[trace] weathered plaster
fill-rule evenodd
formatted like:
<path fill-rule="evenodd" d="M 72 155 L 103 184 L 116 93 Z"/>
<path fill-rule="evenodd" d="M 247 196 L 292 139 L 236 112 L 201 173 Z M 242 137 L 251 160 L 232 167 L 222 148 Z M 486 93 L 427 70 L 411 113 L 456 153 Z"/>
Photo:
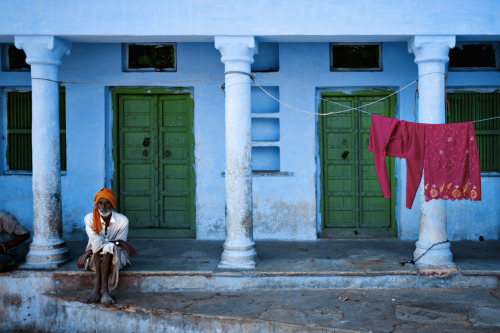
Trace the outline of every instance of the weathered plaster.
<path fill-rule="evenodd" d="M 61 81 L 118 83 L 98 85 L 66 84 L 68 171 L 61 176 L 63 235 L 64 239 L 79 239 L 85 236 L 83 229 L 83 217 L 92 210 L 94 194 L 111 181 L 114 168 L 107 139 L 113 121 L 109 90 L 116 86 L 130 86 L 124 83 L 135 82 L 141 87 L 191 87 L 194 100 L 194 116 L 196 191 L 196 239 L 224 240 L 225 234 L 225 177 L 220 175 L 224 171 L 225 115 L 223 83 L 224 64 L 220 61 L 221 55 L 212 43 L 177 43 L 178 70 L 172 73 L 122 73 L 121 68 L 121 44 L 73 43 L 71 55 L 65 56 L 59 71 Z M 301 119 L 294 111 L 282 105 L 279 110 L 280 132 L 280 172 L 291 172 L 290 176 L 253 176 L 254 239 L 303 240 L 315 240 L 317 228 L 321 223 L 318 186 L 321 169 L 317 157 L 317 119 Z M 417 66 L 405 43 L 383 43 L 383 72 L 334 73 L 329 71 L 329 56 L 328 43 L 279 43 L 280 72 L 254 73 L 260 85 L 279 87 L 280 99 L 290 105 L 308 111 L 318 110 L 319 101 L 315 98 L 323 91 L 336 91 L 353 92 L 380 88 L 396 90 L 417 79 Z M 496 194 L 500 185 L 498 176 L 482 177 L 483 200 L 479 202 L 446 202 L 448 236 L 450 240 L 468 239 L 477 240 L 481 235 L 487 239 L 499 239 L 500 206 L 496 204 Z M 0 179 L 0 208 L 13 212 L 32 232 L 32 177 L 28 175 L 1 174 Z M 405 208 L 406 175 L 406 161 L 396 159 L 396 216 L 399 238 L 406 240 L 417 240 L 419 231 L 419 198 L 415 200 L 412 211 Z M 499 88 L 500 72 L 449 72 L 448 88 L 470 90 Z M 396 118 L 414 121 L 414 101 L 415 85 L 397 94 Z M 30 72 L 0 72 L 1 88 L 31 86 Z M 297 210 L 290 210 L 290 214 L 275 216 L 271 208 L 274 204 L 302 207 L 301 214 L 295 215 Z M 193 80 L 218 79 L 222 80 L 164 84 L 153 84 L 149 82 Z M 286 226 L 275 232 L 276 218 L 286 222 Z"/>

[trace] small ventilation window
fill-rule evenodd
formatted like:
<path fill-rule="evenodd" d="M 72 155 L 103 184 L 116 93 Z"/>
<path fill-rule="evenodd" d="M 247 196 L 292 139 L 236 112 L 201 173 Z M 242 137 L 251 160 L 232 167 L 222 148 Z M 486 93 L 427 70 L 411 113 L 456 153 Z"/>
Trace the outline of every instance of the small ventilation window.
<path fill-rule="evenodd" d="M 366 43 L 362 44 L 354 43 L 330 43 L 330 71 L 382 71 L 381 58 L 381 43 Z"/>
<path fill-rule="evenodd" d="M 124 71 L 141 71 L 145 72 L 150 71 L 156 71 L 160 72 L 165 71 L 176 71 L 176 43 L 164 43 L 162 44 L 124 44 Z"/>
<path fill-rule="evenodd" d="M 498 43 L 457 43 L 456 47 L 450 50 L 449 55 L 450 59 L 449 64 L 449 70 L 453 71 L 468 70 L 499 70 L 498 61 L 498 54 L 497 56 Z"/>
<path fill-rule="evenodd" d="M 279 43 L 258 43 L 258 53 L 254 57 L 254 62 L 251 66 L 251 72 L 275 72 L 279 71 Z"/>
<path fill-rule="evenodd" d="M 30 66 L 26 62 L 26 55 L 24 51 L 18 49 L 12 44 L 3 44 L 2 47 L 2 58 L 4 59 L 2 63 L 2 71 L 30 71 Z"/>

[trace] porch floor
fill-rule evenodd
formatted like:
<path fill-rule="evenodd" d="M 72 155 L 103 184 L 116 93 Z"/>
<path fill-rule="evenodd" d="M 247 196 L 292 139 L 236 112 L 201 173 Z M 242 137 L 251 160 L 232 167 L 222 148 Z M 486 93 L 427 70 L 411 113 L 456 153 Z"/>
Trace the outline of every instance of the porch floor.
<path fill-rule="evenodd" d="M 459 272 L 446 278 L 420 276 L 413 264 L 400 265 L 400 261 L 411 258 L 416 242 L 393 239 L 340 239 L 334 238 L 308 242 L 257 241 L 258 260 L 256 269 L 251 271 L 224 271 L 217 268 L 222 250 L 223 241 L 202 241 L 190 239 L 130 239 L 138 255 L 132 259 L 132 264 L 121 272 L 118 290 L 111 292 L 116 301 L 115 306 L 89 305 L 83 302 L 90 294 L 94 282 L 94 273 L 76 268 L 77 257 L 85 250 L 86 241 L 70 241 L 66 244 L 73 256 L 72 260 L 54 271 L 43 272 L 18 270 L 0 276 L 0 290 L 12 290 L 5 302 L 17 299 L 4 309 L 4 317 L 9 319 L 0 324 L 0 330 L 68 332 L 87 332 L 96 330 L 106 332 L 338 332 L 346 333 L 377 332 L 500 332 L 500 300 L 489 293 L 497 287 L 500 274 L 500 241 L 471 242 L 467 241 L 452 242 L 451 247 Z M 38 290 L 38 296 L 32 297 L 33 290 Z M 93 318 L 85 322 L 80 318 Z"/>
<path fill-rule="evenodd" d="M 417 275 L 417 270 L 413 264 L 400 265 L 401 261 L 410 259 L 415 248 L 415 241 L 402 241 L 395 238 L 369 239 L 343 239 L 332 238 L 309 242 L 256 241 L 257 261 L 256 270 L 244 273 L 256 276 L 291 275 L 345 275 L 366 276 L 389 275 Z M 181 274 L 198 273 L 205 274 L 222 272 L 217 268 L 223 248 L 223 241 L 203 241 L 191 239 L 129 239 L 130 244 L 137 250 L 137 255 L 131 259 L 132 265 L 125 268 L 121 273 L 126 274 L 140 273 L 144 274 L 173 273 Z M 479 275 L 500 276 L 500 241 L 488 240 L 482 242 L 472 241 L 461 241 L 451 242 L 451 250 L 459 270 L 464 275 Z M 85 251 L 86 241 L 68 241 L 67 246 L 72 255 L 72 260 L 57 269 L 56 272 L 79 271 L 76 265 L 77 257 Z"/>

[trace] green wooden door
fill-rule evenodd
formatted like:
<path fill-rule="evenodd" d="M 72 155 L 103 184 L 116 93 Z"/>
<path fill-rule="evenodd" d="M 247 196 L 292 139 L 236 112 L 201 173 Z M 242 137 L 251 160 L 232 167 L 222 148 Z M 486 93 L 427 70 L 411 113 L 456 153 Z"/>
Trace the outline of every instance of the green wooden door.
<path fill-rule="evenodd" d="M 347 235 L 366 234 L 383 234 L 394 235 L 396 231 L 394 216 L 394 198 L 387 200 L 383 198 L 373 164 L 373 155 L 368 149 L 371 115 L 354 111 L 319 117 L 320 130 L 320 153 L 322 170 L 321 174 L 322 190 L 322 221 L 324 233 L 335 233 Z M 323 98 L 329 101 L 322 101 L 321 108 L 321 113 L 333 112 L 368 104 L 381 98 L 381 95 L 342 96 L 331 94 L 324 94 Z M 390 98 L 363 108 L 362 110 L 385 116 L 393 116 L 395 99 Z M 392 188 L 394 184 L 393 170 L 394 172 L 393 159 L 388 158 L 387 163 Z"/>
<path fill-rule="evenodd" d="M 116 98 L 118 105 L 118 135 L 119 147 L 118 159 L 119 167 L 118 178 L 120 211 L 130 219 L 130 236 L 159 237 L 194 237 L 194 184 L 193 163 L 192 100 L 188 94 L 159 95 L 117 94 Z"/>

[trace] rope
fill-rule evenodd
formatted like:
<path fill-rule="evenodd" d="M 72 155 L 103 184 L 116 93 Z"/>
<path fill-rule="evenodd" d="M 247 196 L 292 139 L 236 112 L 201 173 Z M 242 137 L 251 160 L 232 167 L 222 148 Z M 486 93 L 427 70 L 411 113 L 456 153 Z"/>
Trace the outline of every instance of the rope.
<path fill-rule="evenodd" d="M 300 117 L 305 120 L 309 119 L 315 114 L 305 111 L 304 111 L 289 105 L 281 101 L 275 97 L 267 91 L 260 85 L 255 81 L 254 80 L 254 84 L 260 88 L 263 92 L 276 101 L 281 104 L 295 111 L 299 117 Z M 304 117 L 298 113 L 300 112 L 310 114 L 310 116 L 308 117 Z"/>
<path fill-rule="evenodd" d="M 240 71 L 228 71 L 224 73 L 224 75 L 233 74 L 241 74 L 249 76 L 252 80 L 253 81 L 255 81 L 255 76 L 250 73 L 248 73 Z"/>
<path fill-rule="evenodd" d="M 316 97 L 317 99 L 322 100 L 326 102 L 338 105 L 345 107 L 347 106 L 345 105 L 340 103 L 325 99 L 319 98 L 321 97 Z M 358 108 L 352 108 L 362 113 L 369 114 L 371 115 L 372 113 L 362 110 Z M 339 111 L 335 113 L 342 113 L 347 112 L 349 111 Z"/>
<path fill-rule="evenodd" d="M 432 245 L 422 254 L 416 259 L 414 259 L 413 253 L 410 260 L 405 260 L 400 262 L 400 264 L 404 267 L 406 263 L 409 263 L 414 264 L 430 251 L 431 249 L 437 245 L 444 244 L 449 242 L 449 240 L 445 240 L 447 241 L 443 241 L 435 243 Z"/>
<path fill-rule="evenodd" d="M 311 115 L 325 116 L 352 111 L 355 110 L 363 112 L 367 114 L 372 114 L 367 111 L 361 111 L 360 109 L 377 103 L 382 101 L 398 93 L 407 88 L 416 82 L 418 80 L 414 80 L 414 81 L 408 84 L 402 88 L 394 92 L 393 93 L 373 102 L 362 105 L 362 106 L 351 108 L 344 110 L 325 113 L 319 113 L 306 111 L 298 109 L 283 102 L 273 96 L 268 92 L 260 85 L 254 80 L 254 84 L 260 88 L 264 92 L 269 96 L 281 104 L 296 111 L 296 112 L 300 112 L 305 113 Z M 317 98 L 323 101 L 329 102 L 331 103 L 332 101 L 318 97 Z M 338 103 L 333 103 L 336 104 Z M 341 105 L 343 104 L 338 104 Z"/>
<path fill-rule="evenodd" d="M 362 113 L 371 114 L 370 112 L 362 110 L 361 109 L 380 102 L 406 89 L 415 83 L 417 83 L 415 94 L 415 104 L 414 109 L 415 121 L 416 123 L 416 102 L 419 96 L 418 85 L 418 80 L 424 76 L 434 74 L 441 74 L 445 75 L 445 90 L 446 112 L 448 112 L 449 104 L 447 97 L 447 82 L 448 74 L 441 72 L 432 72 L 421 75 L 415 80 L 398 90 L 376 101 L 356 107 L 348 108 L 344 110 L 322 113 L 311 112 L 299 109 L 285 103 L 272 95 L 256 82 L 256 77 L 250 73 L 239 71 L 229 71 L 224 73 L 224 75 L 233 74 L 240 74 L 249 76 L 254 84 L 270 97 L 279 103 L 295 111 L 299 117 L 306 120 L 315 115 L 320 116 L 325 116 L 343 113 L 355 110 Z M 42 80 L 57 83 L 60 85 L 65 84 L 101 85 L 114 85 L 118 86 L 122 85 L 142 85 L 165 84 L 172 84 L 194 82 L 200 82 L 224 80 L 226 78 L 200 79 L 188 80 L 166 81 L 140 82 L 86 82 L 64 81 L 60 81 L 44 78 L 36 78 L 36 77 L 31 80 Z M 347 107 L 347 106 L 330 100 L 319 97 L 315 97 L 318 99 L 325 102 Z M 476 120 L 472 122 L 486 121 L 500 118 L 500 116 L 484 119 Z M 307 114 L 308 116 L 304 117 L 299 113 Z"/>
<path fill-rule="evenodd" d="M 32 80 L 42 80 L 57 83 L 60 85 L 63 84 L 71 84 L 94 85 L 134 85 L 157 84 L 170 84 L 177 83 L 198 82 L 213 81 L 220 80 L 224 80 L 224 78 L 204 79 L 188 80 L 168 81 L 146 82 L 83 82 L 63 81 L 59 81 L 50 79 L 42 78 L 32 78 Z"/>
<path fill-rule="evenodd" d="M 475 122 L 480 122 L 490 120 L 496 119 L 500 119 L 500 116 L 496 116 L 498 117 L 495 117 L 484 119 L 472 121 Z"/>
<path fill-rule="evenodd" d="M 445 74 L 445 113 L 448 114 L 449 112 L 449 104 L 450 104 L 448 99 L 447 84 L 447 80 L 449 76 Z"/>
<path fill-rule="evenodd" d="M 416 81 L 417 81 L 415 92 L 414 107 L 414 112 L 415 122 L 417 122 L 416 107 L 418 98 L 419 98 L 418 82 L 418 78 Z"/>

